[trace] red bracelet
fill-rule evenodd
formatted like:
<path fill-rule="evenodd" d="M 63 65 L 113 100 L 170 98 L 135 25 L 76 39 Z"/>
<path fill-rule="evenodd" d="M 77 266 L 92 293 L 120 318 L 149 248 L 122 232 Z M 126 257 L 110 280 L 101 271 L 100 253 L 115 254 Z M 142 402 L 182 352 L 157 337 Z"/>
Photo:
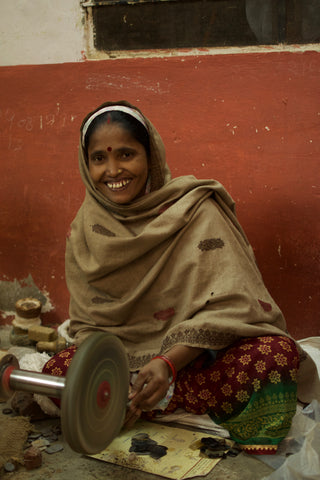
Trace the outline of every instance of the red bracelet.
<path fill-rule="evenodd" d="M 152 358 L 152 360 L 156 359 L 160 359 L 167 363 L 167 366 L 168 364 L 170 368 L 172 373 L 172 379 L 170 383 L 170 385 L 175 382 L 177 375 L 177 371 L 175 366 L 171 360 L 165 355 L 160 355 Z"/>

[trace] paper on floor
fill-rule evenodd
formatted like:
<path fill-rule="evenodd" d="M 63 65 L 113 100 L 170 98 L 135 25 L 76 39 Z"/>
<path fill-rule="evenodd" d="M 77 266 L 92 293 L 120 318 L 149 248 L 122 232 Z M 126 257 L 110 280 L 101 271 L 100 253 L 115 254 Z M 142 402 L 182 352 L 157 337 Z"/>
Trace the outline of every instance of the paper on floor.
<path fill-rule="evenodd" d="M 143 471 L 175 480 L 183 480 L 194 477 L 207 475 L 219 461 L 221 459 L 212 459 L 201 456 L 199 448 L 197 446 L 201 438 L 208 435 L 201 432 L 197 432 L 179 428 L 170 427 L 165 425 L 144 421 L 139 421 L 129 430 L 123 431 L 104 451 L 99 454 L 91 456 L 96 459 L 134 469 Z M 165 445 L 168 449 L 166 455 L 156 460 L 146 455 L 130 454 L 129 450 L 131 446 L 132 438 L 139 433 L 147 433 L 149 437 L 160 445 Z M 228 444 L 233 445 L 234 441 L 226 440 Z"/>

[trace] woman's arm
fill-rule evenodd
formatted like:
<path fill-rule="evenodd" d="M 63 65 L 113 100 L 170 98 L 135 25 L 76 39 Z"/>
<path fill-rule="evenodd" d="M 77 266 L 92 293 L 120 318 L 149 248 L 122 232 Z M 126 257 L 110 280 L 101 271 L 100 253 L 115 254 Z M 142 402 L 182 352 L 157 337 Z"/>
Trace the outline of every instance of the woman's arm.
<path fill-rule="evenodd" d="M 174 365 L 177 371 L 181 370 L 181 369 L 187 365 L 201 354 L 204 350 L 200 348 L 193 347 L 181 345 L 176 345 L 169 350 L 166 355 Z M 170 372 L 171 374 L 171 369 Z"/>
<path fill-rule="evenodd" d="M 130 403 L 125 421 L 126 426 L 130 427 L 140 416 L 143 410 L 147 411 L 153 409 L 156 405 L 165 395 L 169 387 L 169 379 L 172 375 L 171 366 L 161 358 L 155 358 L 142 368 L 139 373 L 136 380 L 132 386 L 129 396 Z M 177 371 L 183 368 L 202 353 L 203 349 L 180 345 L 176 345 L 166 353 L 166 357 L 173 363 Z"/>

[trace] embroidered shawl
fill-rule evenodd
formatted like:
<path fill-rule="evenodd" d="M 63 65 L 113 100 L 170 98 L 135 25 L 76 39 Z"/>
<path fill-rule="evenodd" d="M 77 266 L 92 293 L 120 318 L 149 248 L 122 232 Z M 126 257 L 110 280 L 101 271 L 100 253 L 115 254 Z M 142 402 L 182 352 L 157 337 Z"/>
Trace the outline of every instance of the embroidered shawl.
<path fill-rule="evenodd" d="M 165 158 L 165 151 L 160 137 L 149 120 L 144 116 L 149 130 L 151 149 L 150 167 L 151 181 L 151 192 L 127 205 L 112 203 L 93 186 L 86 164 L 86 156 L 80 141 L 79 154 L 80 172 L 86 188 L 86 197 L 73 222 L 66 250 L 66 278 L 70 296 L 70 334 L 78 345 L 93 331 L 107 331 L 117 336 L 123 343 L 128 353 L 130 369 L 134 371 L 150 361 L 153 356 L 164 353 L 177 344 L 213 349 L 225 348 L 241 337 L 284 334 L 286 326 L 282 313 L 266 289 L 256 264 L 253 252 L 235 214 L 234 202 L 220 183 L 214 180 L 198 180 L 191 175 L 172 179 Z M 133 107 L 126 102 L 116 102 Z"/>

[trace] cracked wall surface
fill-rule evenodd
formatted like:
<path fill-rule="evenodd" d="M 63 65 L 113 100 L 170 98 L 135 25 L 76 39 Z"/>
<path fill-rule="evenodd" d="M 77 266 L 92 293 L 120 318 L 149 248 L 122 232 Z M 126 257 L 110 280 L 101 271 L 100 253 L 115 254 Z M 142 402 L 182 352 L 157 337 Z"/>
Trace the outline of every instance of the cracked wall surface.
<path fill-rule="evenodd" d="M 0 314 L 4 320 L 5 319 L 15 314 L 15 304 L 17 300 L 24 298 L 30 297 L 38 299 L 42 305 L 42 313 L 49 312 L 53 308 L 50 301 L 49 296 L 46 292 L 41 292 L 35 283 L 31 275 L 31 273 L 27 278 L 20 280 L 15 279 L 12 281 L 8 281 L 4 280 L 0 281 Z"/>

